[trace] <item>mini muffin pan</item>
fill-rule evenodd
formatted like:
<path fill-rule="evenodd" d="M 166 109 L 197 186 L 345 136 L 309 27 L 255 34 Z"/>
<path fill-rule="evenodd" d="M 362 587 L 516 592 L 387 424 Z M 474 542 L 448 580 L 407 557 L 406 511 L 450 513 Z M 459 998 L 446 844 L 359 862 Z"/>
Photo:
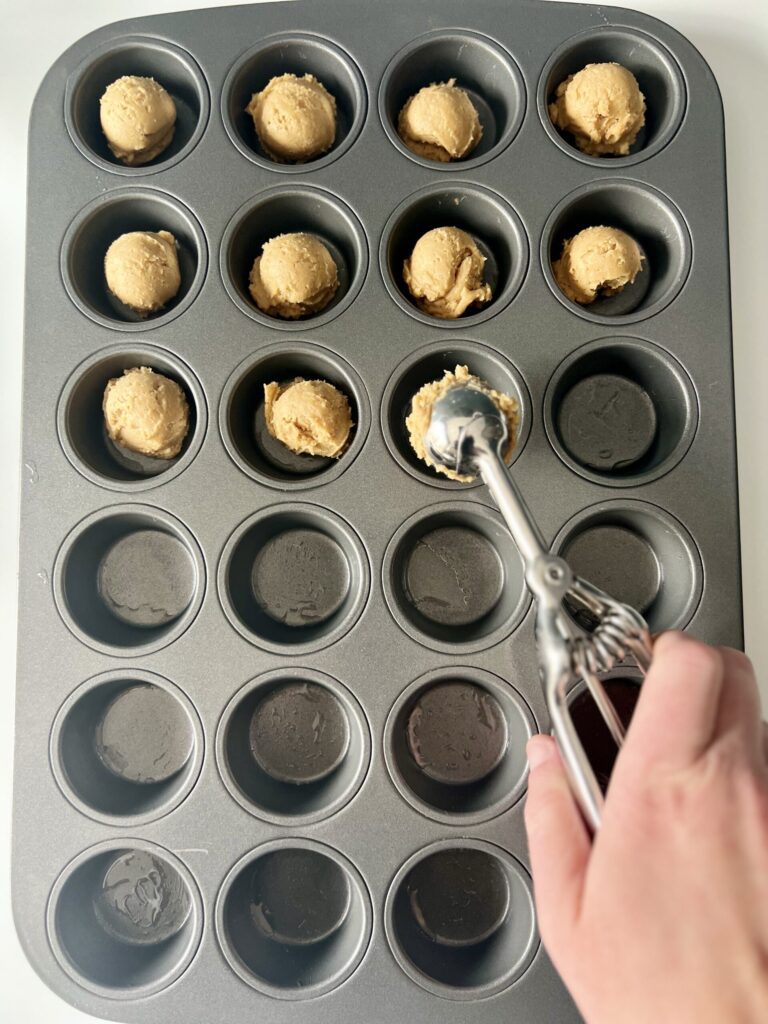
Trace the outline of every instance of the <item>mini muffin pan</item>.
<path fill-rule="evenodd" d="M 653 630 L 681 627 L 710 642 L 742 645 L 723 131 L 719 90 L 698 52 L 667 25 L 627 10 L 525 1 L 360 4 L 359 0 L 303 0 L 133 19 L 99 30 L 68 49 L 47 75 L 33 108 L 30 143 L 13 900 L 22 946 L 45 981 L 73 1005 L 101 1017 L 126 1021 L 392 1022 L 578 1021 L 578 1014 L 538 940 L 523 820 L 529 735 L 550 728 L 538 677 L 531 605 L 519 556 L 484 486 L 451 482 L 415 459 L 404 424 L 413 392 L 459 363 L 520 402 L 521 424 L 511 468 L 548 542 L 585 576 L 643 610 Z M 548 122 L 547 103 L 560 80 L 591 61 L 625 62 L 647 96 L 647 124 L 628 157 L 587 158 Z M 105 383 L 132 366 L 148 366 L 181 384 L 190 406 L 190 430 L 178 457 L 164 462 L 123 451 L 105 432 L 101 404 Z M 337 98 L 338 130 L 334 146 L 314 162 L 278 165 L 261 149 L 244 105 L 274 74 L 314 74 Z M 339 291 L 325 311 L 293 322 L 263 315 L 247 290 L 250 265 L 270 236 L 293 229 L 316 233 L 339 265 Z M 494 299 L 453 322 L 429 317 L 410 300 L 401 266 L 420 233 L 445 224 L 468 230 L 484 254 Z M 266 431 L 263 384 L 323 377 L 346 392 L 354 423 L 347 448 L 337 460 L 291 454 Z M 549 265 L 575 230 L 604 222 L 634 234 L 648 258 L 641 289 L 579 307 L 560 294 Z M 173 144 L 150 164 L 128 168 L 115 161 L 99 129 L 98 97 L 122 74 L 152 75 L 172 93 L 179 113 Z M 403 147 L 395 128 L 401 104 L 422 86 L 452 78 L 472 95 L 484 129 L 481 143 L 463 162 L 434 164 Z M 171 230 L 179 244 L 181 291 L 157 315 L 138 318 L 108 293 L 102 257 L 115 236 L 132 229 Z M 573 716 L 604 785 L 615 754 L 575 680 Z M 625 718 L 637 697 L 637 672 L 620 664 L 607 682 Z M 592 624 L 573 608 L 575 630 Z"/>

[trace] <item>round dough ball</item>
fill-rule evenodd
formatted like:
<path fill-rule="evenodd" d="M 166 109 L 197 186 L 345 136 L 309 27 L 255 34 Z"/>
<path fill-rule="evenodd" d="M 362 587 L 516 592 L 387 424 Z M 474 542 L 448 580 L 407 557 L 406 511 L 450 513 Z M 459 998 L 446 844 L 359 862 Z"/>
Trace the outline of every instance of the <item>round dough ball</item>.
<path fill-rule="evenodd" d="M 632 72 L 618 63 L 588 64 L 584 69 L 564 80 L 557 88 L 554 101 L 549 108 L 550 117 L 556 127 L 573 135 L 577 147 L 588 155 L 627 155 L 645 123 L 645 99 Z"/>
<path fill-rule="evenodd" d="M 482 138 L 482 128 L 477 110 L 466 92 L 457 86 L 453 78 L 443 83 L 435 83 L 423 88 L 407 101 L 400 112 L 398 120 L 398 132 L 406 146 L 419 156 L 441 162 L 448 162 L 461 159 L 469 155 Z"/>
<path fill-rule="evenodd" d="M 482 306 L 492 299 L 492 291 L 489 285 L 483 282 L 483 271 L 486 260 L 474 240 L 466 231 L 453 227 L 442 227 L 433 229 L 421 236 L 414 247 L 410 257 L 403 262 L 403 279 L 417 305 L 426 313 L 444 319 L 457 319 L 471 306 Z"/>
<path fill-rule="evenodd" d="M 322 380 L 308 380 L 298 378 L 286 384 L 271 383 L 264 386 L 264 408 L 266 424 L 270 434 L 293 452 L 333 458 L 338 458 L 346 448 L 352 426 L 351 410 L 347 396 L 332 384 Z"/>
<path fill-rule="evenodd" d="M 249 290 L 257 306 L 265 313 L 286 319 L 295 319 L 321 311 L 331 302 L 339 286 L 337 265 L 327 247 L 315 235 L 300 232 L 279 235 L 264 244 L 261 255 L 254 261 L 249 280 Z"/>
<path fill-rule="evenodd" d="M 123 303 L 139 313 L 145 314 L 158 311 L 179 292 L 181 281 L 175 237 L 168 231 L 152 232 L 136 231 L 120 235 L 110 246 L 105 256 L 104 271 L 109 290 Z"/>
<path fill-rule="evenodd" d="M 103 410 L 107 432 L 111 440 L 125 449 L 146 455 L 164 459 L 173 459 L 178 455 L 189 428 L 189 408 L 185 394 L 179 384 L 147 367 L 136 367 L 125 370 L 122 377 L 110 379 L 106 386 L 103 399 Z"/>
<path fill-rule="evenodd" d="M 633 283 L 642 266 L 644 257 L 636 241 L 622 230 L 610 227 L 597 226 L 584 229 L 564 243 L 561 258 L 552 264 L 553 273 L 560 288 L 571 301 L 581 304 L 589 304 L 599 296 L 606 297 L 619 293 L 626 285 Z"/>
<path fill-rule="evenodd" d="M 172 140 L 177 116 L 174 100 L 164 88 L 152 78 L 133 76 L 123 76 L 109 85 L 100 99 L 100 118 L 101 126 L 111 151 L 118 160 L 127 165 L 142 165 L 154 159 L 168 147 Z"/>
<path fill-rule="evenodd" d="M 424 438 L 430 426 L 432 411 L 435 402 L 455 386 L 471 384 L 485 392 L 495 403 L 507 420 L 508 440 L 504 455 L 505 461 L 509 461 L 516 446 L 521 417 L 519 404 L 516 399 L 491 388 L 485 381 L 470 373 L 467 366 L 457 365 L 453 372 L 446 370 L 442 378 L 425 384 L 412 398 L 410 412 L 406 420 L 410 443 L 418 458 L 447 477 L 462 482 L 472 482 L 475 478 L 471 475 L 462 475 L 447 467 L 434 462 L 424 444 Z"/>
<path fill-rule="evenodd" d="M 336 136 L 336 100 L 314 76 L 307 74 L 300 78 L 293 74 L 284 74 L 270 80 L 262 91 L 253 95 L 246 109 L 253 119 L 255 129 L 262 147 L 271 158 L 279 162 L 302 162 L 316 158 L 331 148 Z"/>

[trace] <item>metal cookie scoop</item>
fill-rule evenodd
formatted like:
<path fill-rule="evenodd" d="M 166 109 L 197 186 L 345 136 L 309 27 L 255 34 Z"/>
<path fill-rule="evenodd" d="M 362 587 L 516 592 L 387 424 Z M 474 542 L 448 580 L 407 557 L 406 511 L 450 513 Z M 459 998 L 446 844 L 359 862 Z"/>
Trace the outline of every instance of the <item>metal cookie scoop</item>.
<path fill-rule="evenodd" d="M 610 670 L 628 655 L 632 655 L 641 671 L 646 672 L 651 660 L 650 634 L 643 618 L 633 609 L 617 601 L 588 582 L 574 576 L 565 560 L 550 553 L 501 456 L 508 436 L 507 421 L 491 398 L 476 386 L 459 384 L 449 390 L 435 402 L 424 444 L 434 462 L 463 474 L 479 474 L 492 494 L 524 560 L 526 582 L 537 604 L 536 631 L 540 668 L 552 723 L 575 793 L 587 822 L 596 830 L 601 822 L 603 795 L 573 723 L 565 694 L 571 678 L 583 678 L 617 746 L 623 745 L 624 728 L 596 673 Z M 565 596 L 591 613 L 598 625 L 587 636 L 577 632 L 563 606 Z"/>

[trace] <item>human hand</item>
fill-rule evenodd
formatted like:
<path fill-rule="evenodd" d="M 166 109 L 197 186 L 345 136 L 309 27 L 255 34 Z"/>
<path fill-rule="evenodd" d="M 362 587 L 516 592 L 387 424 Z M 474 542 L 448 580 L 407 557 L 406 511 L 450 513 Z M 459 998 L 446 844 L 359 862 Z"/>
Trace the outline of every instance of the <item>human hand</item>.
<path fill-rule="evenodd" d="M 600 831 L 591 839 L 573 797 L 555 742 L 550 736 L 535 736 L 527 746 L 531 768 L 525 813 L 540 930 L 544 944 L 588 1024 L 766 1024 L 768 1020 L 768 749 L 753 669 L 745 655 L 732 649 L 709 647 L 677 632 L 656 639 L 651 665 L 610 781 Z"/>

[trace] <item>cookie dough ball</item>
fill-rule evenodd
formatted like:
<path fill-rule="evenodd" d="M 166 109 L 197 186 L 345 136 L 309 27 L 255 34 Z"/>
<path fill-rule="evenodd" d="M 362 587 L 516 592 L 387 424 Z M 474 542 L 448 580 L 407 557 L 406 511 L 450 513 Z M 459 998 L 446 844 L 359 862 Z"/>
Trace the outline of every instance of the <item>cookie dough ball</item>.
<path fill-rule="evenodd" d="M 585 229 L 564 242 L 561 258 L 552 264 L 553 273 L 560 288 L 571 301 L 581 304 L 589 304 L 599 297 L 607 297 L 618 293 L 627 285 L 633 283 L 642 266 L 644 257 L 636 241 L 623 231 L 612 227 L 598 226 Z"/>
<path fill-rule="evenodd" d="M 436 401 L 457 384 L 465 385 L 470 384 L 484 391 L 495 403 L 506 418 L 508 430 L 508 440 L 504 455 L 505 461 L 509 461 L 516 445 L 520 422 L 520 407 L 516 399 L 493 389 L 483 380 L 470 373 L 467 366 L 457 365 L 453 372 L 446 370 L 442 378 L 425 384 L 412 398 L 410 415 L 405 419 L 411 445 L 417 456 L 428 465 L 450 478 L 462 482 L 472 482 L 475 476 L 461 475 L 449 468 L 435 463 L 431 458 L 424 444 L 424 439 L 430 424 L 433 407 Z"/>
<path fill-rule="evenodd" d="M 266 424 L 270 434 L 293 452 L 333 458 L 338 458 L 346 448 L 353 424 L 349 402 L 346 395 L 333 385 L 323 380 L 308 380 L 297 378 L 287 384 L 269 383 L 264 386 L 264 408 Z"/>
<path fill-rule="evenodd" d="M 549 105 L 550 118 L 557 128 L 573 135 L 577 147 L 586 154 L 623 156 L 628 154 L 645 122 L 645 99 L 632 72 L 618 63 L 589 64 L 580 71 L 564 80 L 557 88 L 554 102 Z"/>
<path fill-rule="evenodd" d="M 414 247 L 410 257 L 404 261 L 403 279 L 416 303 L 424 312 L 443 319 L 457 319 L 471 306 L 482 306 L 492 299 L 492 291 L 489 285 L 483 282 L 483 270 L 486 260 L 474 240 L 466 231 L 453 227 L 442 227 L 433 229 L 421 236 Z"/>
<path fill-rule="evenodd" d="M 122 303 L 139 313 L 146 314 L 158 311 L 178 293 L 181 281 L 175 237 L 168 231 L 150 232 L 139 231 L 122 234 L 110 245 L 105 256 L 104 271 L 108 288 Z"/>
<path fill-rule="evenodd" d="M 279 235 L 264 244 L 261 255 L 254 261 L 249 280 L 250 293 L 259 309 L 270 315 L 287 319 L 295 319 L 322 311 L 332 300 L 339 286 L 338 269 L 329 249 L 314 235 L 301 232 Z"/>
<path fill-rule="evenodd" d="M 284 74 L 270 80 L 262 91 L 253 95 L 246 109 L 253 119 L 255 129 L 262 147 L 271 158 L 279 162 L 302 162 L 316 158 L 331 148 L 336 136 L 336 100 L 314 76 L 307 74 L 300 78 L 293 74 Z"/>
<path fill-rule="evenodd" d="M 441 162 L 448 162 L 462 159 L 470 154 L 482 137 L 482 128 L 477 111 L 467 93 L 456 85 L 453 78 L 443 83 L 435 83 L 423 88 L 408 100 L 400 112 L 398 120 L 398 133 L 406 146 L 419 156 Z"/>
<path fill-rule="evenodd" d="M 178 455 L 189 428 L 189 408 L 183 389 L 174 381 L 146 367 L 135 367 L 124 371 L 123 377 L 110 379 L 105 389 L 103 400 L 103 410 L 107 432 L 111 440 L 125 449 L 157 458 L 172 459 Z"/>
<path fill-rule="evenodd" d="M 128 166 L 145 164 L 154 159 L 168 147 L 173 137 L 176 119 L 176 107 L 174 101 L 167 91 L 152 78 L 125 75 L 109 85 L 100 99 L 100 118 L 101 126 L 110 149 L 117 159 Z"/>

